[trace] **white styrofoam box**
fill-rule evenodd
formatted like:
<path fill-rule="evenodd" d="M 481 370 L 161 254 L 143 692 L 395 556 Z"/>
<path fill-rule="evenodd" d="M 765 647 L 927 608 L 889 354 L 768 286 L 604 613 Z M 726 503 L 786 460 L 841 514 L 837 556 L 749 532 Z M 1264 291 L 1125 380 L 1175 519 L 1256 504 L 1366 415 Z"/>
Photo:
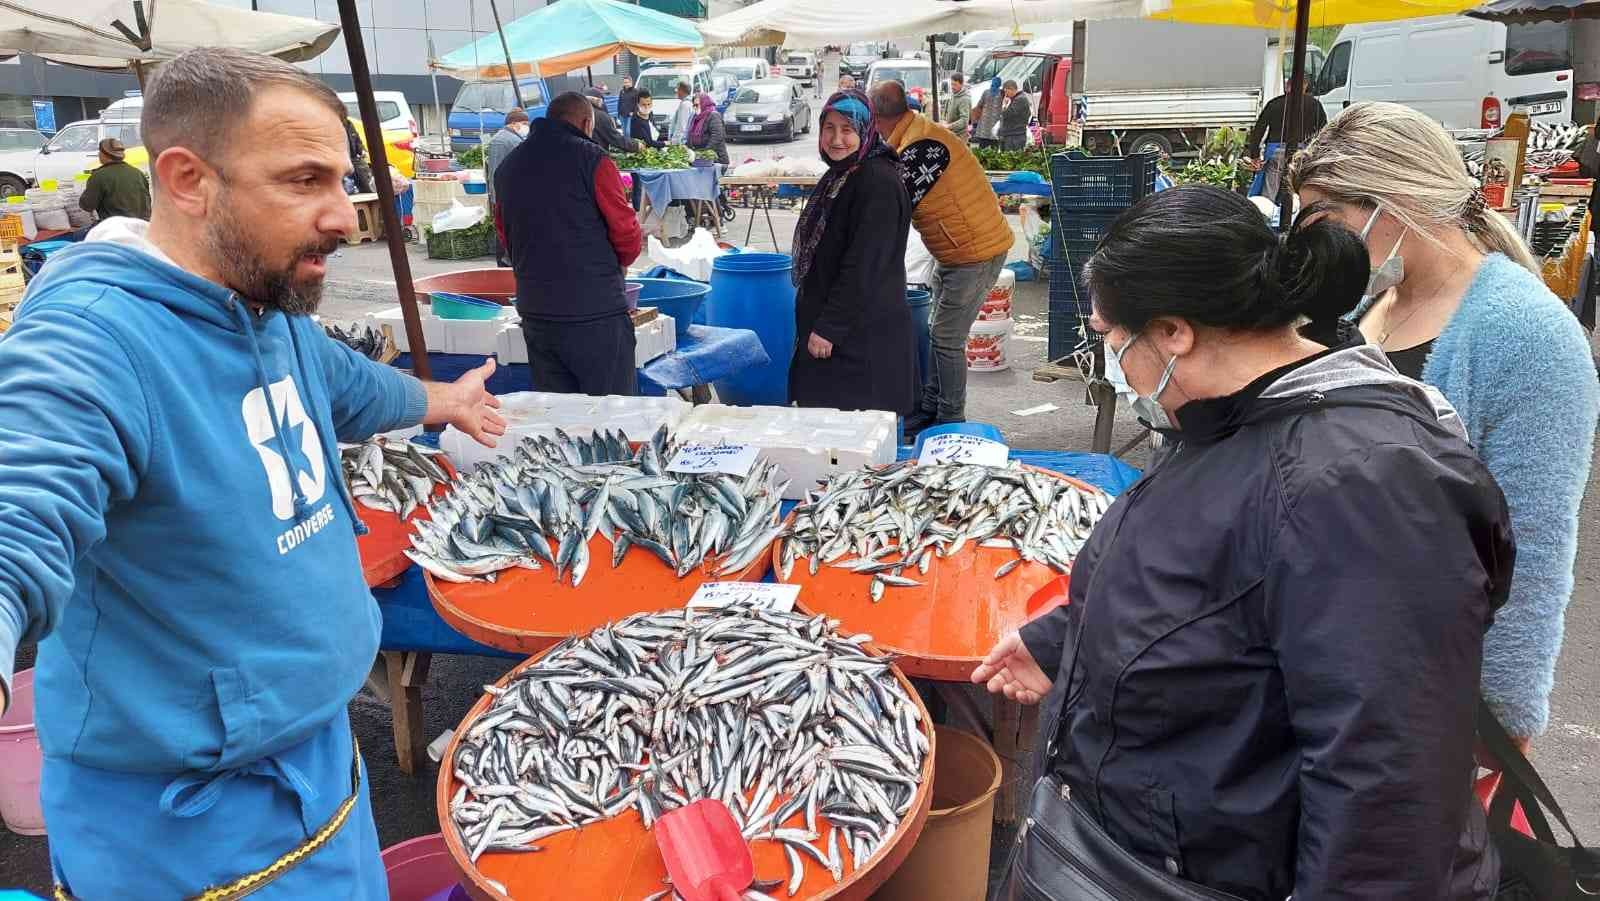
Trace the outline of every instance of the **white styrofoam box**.
<path fill-rule="evenodd" d="M 661 355 L 676 350 L 675 326 L 672 317 L 660 316 L 656 319 L 636 327 L 635 366 L 639 367 Z M 527 349 L 520 323 L 499 320 L 495 351 L 499 363 L 507 365 L 529 363 Z"/>
<path fill-rule="evenodd" d="M 865 466 L 893 463 L 896 455 L 897 419 L 895 413 L 882 411 L 844 411 L 822 408 L 705 405 L 695 406 L 675 432 L 676 441 L 717 442 L 758 446 L 764 457 L 778 465 L 789 484 L 784 497 L 795 501 L 803 498 L 805 492 L 833 475 Z"/>
<path fill-rule="evenodd" d="M 487 448 L 451 426 L 440 435 L 440 447 L 458 467 L 465 468 L 510 452 L 525 438 L 541 435 L 554 438 L 557 427 L 573 435 L 589 435 L 592 431 L 621 430 L 633 441 L 647 440 L 662 424 L 675 431 L 691 405 L 675 397 L 650 397 L 596 396 L 534 392 L 518 392 L 500 396 L 500 413 L 507 423 L 507 433 L 499 439 L 499 448 Z"/>
<path fill-rule="evenodd" d="M 514 308 L 506 306 L 495 320 L 465 320 L 443 319 L 426 312 L 422 317 L 424 337 L 431 352 L 488 356 L 497 353 L 497 335 L 515 315 Z M 386 324 L 391 326 L 398 347 L 402 353 L 410 353 L 409 342 L 405 333 L 403 316 L 399 306 L 368 314 L 367 321 L 376 327 Z"/>
<path fill-rule="evenodd" d="M 676 333 L 674 320 L 671 316 L 659 315 L 656 319 L 636 327 L 636 345 L 635 360 L 636 366 L 642 366 L 647 362 L 676 349 Z"/>

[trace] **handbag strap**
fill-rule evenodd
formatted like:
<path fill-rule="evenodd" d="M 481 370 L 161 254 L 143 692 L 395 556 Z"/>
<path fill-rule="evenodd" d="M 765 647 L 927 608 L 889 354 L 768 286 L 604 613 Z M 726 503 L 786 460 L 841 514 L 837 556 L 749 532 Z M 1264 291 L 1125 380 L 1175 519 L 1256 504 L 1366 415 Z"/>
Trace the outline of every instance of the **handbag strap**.
<path fill-rule="evenodd" d="M 1554 833 L 1539 806 L 1551 812 L 1572 839 L 1575 847 L 1580 849 L 1584 847 L 1553 794 L 1533 766 L 1514 743 L 1485 700 L 1479 697 L 1477 711 L 1477 734 L 1488 751 L 1502 765 L 1502 779 L 1490 809 L 1491 822 L 1505 826 L 1510 820 L 1512 795 L 1523 802 L 1524 812 L 1539 839 L 1554 844 Z"/>

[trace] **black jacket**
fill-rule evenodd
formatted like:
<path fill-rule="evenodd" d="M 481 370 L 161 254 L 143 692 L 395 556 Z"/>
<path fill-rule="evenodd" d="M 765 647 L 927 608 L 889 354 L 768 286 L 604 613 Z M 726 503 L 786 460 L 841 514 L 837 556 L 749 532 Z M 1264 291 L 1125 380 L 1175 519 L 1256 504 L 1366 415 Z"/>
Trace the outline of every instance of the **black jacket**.
<path fill-rule="evenodd" d="M 829 407 L 847 410 L 885 410 L 906 416 L 916 407 L 918 389 L 914 330 L 906 298 L 904 256 L 911 216 L 911 203 L 894 156 L 880 156 L 865 161 L 846 181 L 834 201 L 812 264 L 796 295 L 796 346 L 789 377 L 791 400 L 805 407 Z M 832 355 L 824 360 L 811 357 L 806 345 L 812 331 L 833 343 Z"/>
<path fill-rule="evenodd" d="M 507 247 L 516 277 L 516 308 L 525 317 L 583 321 L 617 313 L 626 309 L 622 270 L 595 192 L 596 172 L 605 152 L 576 128 L 559 119 L 541 118 L 532 121 L 528 137 L 508 155 L 495 172 L 495 191 Z"/>
<path fill-rule="evenodd" d="M 715 153 L 717 162 L 727 166 L 731 163 L 727 148 L 725 123 L 721 114 L 713 111 L 709 116 L 699 140 L 688 139 L 689 148 L 696 150 L 710 150 Z"/>
<path fill-rule="evenodd" d="M 626 122 L 632 117 L 638 106 L 638 88 L 624 88 L 618 93 L 617 117 Z"/>
<path fill-rule="evenodd" d="M 1258 157 L 1262 151 L 1262 140 L 1264 136 L 1267 143 L 1281 143 L 1284 139 L 1284 125 L 1286 117 L 1287 95 L 1280 95 L 1267 102 L 1247 138 L 1246 154 Z M 1326 113 L 1320 101 L 1314 96 L 1307 94 L 1302 98 L 1301 113 L 1302 128 L 1300 142 L 1302 146 L 1327 124 Z"/>
<path fill-rule="evenodd" d="M 655 125 L 646 119 L 633 115 L 625 120 L 629 126 L 629 136 L 638 143 L 656 149 L 664 148 L 667 142 Z"/>
<path fill-rule="evenodd" d="M 636 152 L 637 148 L 632 139 L 624 135 L 610 115 L 601 107 L 594 110 L 594 126 L 592 140 L 605 150 L 626 153 Z"/>
<path fill-rule="evenodd" d="M 1484 633 L 1509 587 L 1514 551 L 1506 502 L 1442 398 L 1395 374 L 1375 346 L 1352 344 L 1269 375 L 1236 396 L 1187 404 L 1176 414 L 1185 440 L 1112 505 L 1075 562 L 1067 605 L 1023 628 L 1024 642 L 1055 682 L 1042 719 L 1043 746 L 1058 748 L 1051 764 L 1115 841 L 1147 864 L 1246 899 L 1486 899 L 1493 896 L 1499 858 L 1486 848 L 1484 813 L 1472 795 L 1474 716 Z"/>

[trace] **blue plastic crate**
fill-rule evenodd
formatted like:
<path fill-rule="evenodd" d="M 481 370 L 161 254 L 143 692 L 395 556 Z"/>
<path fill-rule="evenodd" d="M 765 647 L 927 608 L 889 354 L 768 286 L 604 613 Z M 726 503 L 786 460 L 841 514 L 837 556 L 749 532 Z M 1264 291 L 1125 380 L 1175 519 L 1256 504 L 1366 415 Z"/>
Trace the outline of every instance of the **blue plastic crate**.
<path fill-rule="evenodd" d="M 1048 314 L 1048 328 L 1047 355 L 1049 360 L 1057 360 L 1069 354 L 1078 347 L 1082 340 L 1080 331 L 1083 321 L 1076 313 L 1051 310 Z"/>
<path fill-rule="evenodd" d="M 1122 211 L 1106 212 L 1063 209 L 1058 206 L 1052 209 L 1052 234 L 1075 265 L 1079 265 L 1093 254 L 1107 231 Z"/>
<path fill-rule="evenodd" d="M 1156 154 L 1142 154 L 1125 157 L 1091 157 L 1078 150 L 1051 156 L 1050 165 L 1054 208 L 1119 212 L 1152 193 L 1158 169 Z"/>

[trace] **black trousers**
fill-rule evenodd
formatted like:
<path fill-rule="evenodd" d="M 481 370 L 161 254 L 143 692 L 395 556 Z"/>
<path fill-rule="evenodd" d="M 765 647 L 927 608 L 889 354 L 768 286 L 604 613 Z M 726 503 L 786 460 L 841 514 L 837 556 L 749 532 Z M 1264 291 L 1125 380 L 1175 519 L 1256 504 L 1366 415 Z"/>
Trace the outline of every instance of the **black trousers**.
<path fill-rule="evenodd" d="M 631 396 L 637 394 L 637 373 L 635 363 L 636 338 L 631 320 L 626 311 L 598 319 L 579 322 L 523 318 L 522 327 L 528 353 L 533 391 Z"/>

